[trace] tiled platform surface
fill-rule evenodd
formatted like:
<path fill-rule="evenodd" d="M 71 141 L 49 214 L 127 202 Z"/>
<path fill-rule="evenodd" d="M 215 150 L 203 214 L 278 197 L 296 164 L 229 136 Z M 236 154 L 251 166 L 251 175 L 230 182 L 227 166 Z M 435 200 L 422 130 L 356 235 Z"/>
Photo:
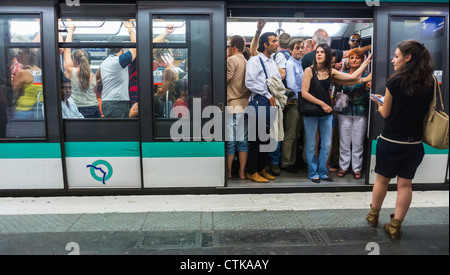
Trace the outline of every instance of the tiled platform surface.
<path fill-rule="evenodd" d="M 368 211 L 363 209 L 332 209 L 328 210 L 286 211 L 244 211 L 222 212 L 169 212 L 125 213 L 95 213 L 73 214 L 46 214 L 24 215 L 6 215 L 0 216 L 0 233 L 62 232 L 109 231 L 195 231 L 271 229 L 283 230 L 301 228 L 305 229 L 342 227 L 343 228 L 366 226 L 365 216 Z M 416 225 L 449 224 L 449 207 L 435 207 L 431 208 L 410 208 L 403 226 Z M 393 209 L 382 209 L 380 223 L 383 224 L 388 221 L 389 214 L 393 213 Z"/>
<path fill-rule="evenodd" d="M 449 254 L 449 222 L 448 191 L 434 192 L 418 192 L 414 194 L 413 202 L 403 225 L 404 235 L 400 242 L 391 241 L 383 232 L 382 225 L 387 222 L 395 204 L 395 192 L 389 193 L 382 209 L 378 228 L 369 227 L 365 220 L 371 193 L 294 194 L 205 196 L 107 197 L 35 198 L 0 198 L 0 254 L 68 254 L 71 250 L 66 246 L 74 242 L 79 245 L 81 254 L 103 254 L 200 255 L 288 255 L 311 254 L 368 254 L 367 245 L 372 244 L 379 246 L 380 254 Z"/>

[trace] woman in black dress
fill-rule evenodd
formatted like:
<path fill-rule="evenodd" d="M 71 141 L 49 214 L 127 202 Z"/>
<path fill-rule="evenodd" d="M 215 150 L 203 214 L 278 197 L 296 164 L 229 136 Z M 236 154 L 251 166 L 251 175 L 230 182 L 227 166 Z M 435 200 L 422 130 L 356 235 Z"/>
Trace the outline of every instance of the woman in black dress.
<path fill-rule="evenodd" d="M 378 106 L 378 111 L 386 119 L 384 128 L 377 142 L 375 171 L 377 175 L 373 189 L 371 209 L 366 218 L 371 226 L 377 226 L 379 213 L 388 189 L 388 185 L 391 179 L 397 177 L 397 197 L 395 207 L 395 214 L 391 214 L 391 222 L 384 225 L 385 232 L 394 239 L 400 239 L 402 233 L 401 225 L 406 215 L 412 200 L 412 181 L 416 171 L 424 156 L 424 149 L 422 144 L 423 130 L 423 121 L 433 97 L 434 80 L 433 75 L 434 68 L 429 51 L 419 42 L 412 40 L 405 40 L 398 45 L 392 62 L 395 72 L 388 80 L 383 105 L 372 99 Z M 376 96 L 381 98 L 381 94 Z"/>

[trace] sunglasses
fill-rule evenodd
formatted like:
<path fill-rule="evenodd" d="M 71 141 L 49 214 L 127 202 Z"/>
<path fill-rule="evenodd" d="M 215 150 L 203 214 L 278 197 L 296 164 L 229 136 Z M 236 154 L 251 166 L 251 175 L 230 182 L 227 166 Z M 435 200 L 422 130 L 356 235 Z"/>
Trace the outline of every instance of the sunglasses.
<path fill-rule="evenodd" d="M 357 42 L 355 41 L 360 42 L 360 39 L 353 39 L 355 38 L 349 40 L 352 42 Z"/>
<path fill-rule="evenodd" d="M 225 46 L 228 48 L 232 47 L 234 46 L 228 45 Z"/>

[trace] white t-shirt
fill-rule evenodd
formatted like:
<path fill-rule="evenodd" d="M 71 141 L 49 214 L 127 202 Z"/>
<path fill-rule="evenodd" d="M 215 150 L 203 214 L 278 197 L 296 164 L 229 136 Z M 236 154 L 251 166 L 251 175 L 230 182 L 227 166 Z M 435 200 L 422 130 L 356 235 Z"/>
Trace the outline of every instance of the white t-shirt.
<path fill-rule="evenodd" d="M 105 59 L 101 65 L 101 76 L 103 85 L 102 94 L 102 101 L 129 101 L 129 77 L 128 70 L 127 66 L 132 62 L 132 56 L 130 51 L 118 56 L 111 54 Z"/>

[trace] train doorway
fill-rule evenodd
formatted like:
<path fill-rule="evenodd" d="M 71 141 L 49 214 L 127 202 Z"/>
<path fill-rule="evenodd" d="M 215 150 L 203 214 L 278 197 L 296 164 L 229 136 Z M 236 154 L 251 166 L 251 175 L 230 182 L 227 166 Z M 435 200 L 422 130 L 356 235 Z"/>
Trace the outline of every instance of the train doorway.
<path fill-rule="evenodd" d="M 227 19 L 227 36 L 240 35 L 244 37 L 250 58 L 251 54 L 250 46 L 257 30 L 258 20 L 262 20 L 265 24 L 261 32 L 274 32 L 279 36 L 284 33 L 290 35 L 291 39 L 301 39 L 305 41 L 312 38 L 315 31 L 319 29 L 326 30 L 331 40 L 331 48 L 342 51 L 347 55 L 352 45 L 351 39 L 358 38 L 359 47 L 367 46 L 372 44 L 373 28 L 373 18 L 333 18 L 269 17 L 233 17 L 232 9 Z M 257 183 L 247 179 L 245 180 L 240 179 L 238 174 L 239 164 L 238 154 L 235 155 L 231 168 L 232 174 L 231 178 L 227 177 L 227 187 L 265 187 L 269 188 L 278 187 L 292 188 L 309 186 L 359 186 L 368 184 L 369 150 L 369 126 L 367 122 L 362 132 L 363 138 L 362 167 L 361 178 L 354 178 L 351 163 L 345 175 L 340 177 L 336 174 L 339 169 L 339 149 L 340 145 L 339 138 L 338 113 L 334 110 L 332 147 L 327 167 L 331 168 L 329 175 L 334 181 L 319 184 L 312 182 L 308 177 L 307 165 L 304 152 L 305 140 L 303 121 L 299 123 L 299 134 L 297 134 L 295 156 L 290 158 L 295 160 L 294 165 L 288 168 L 283 162 L 283 141 L 279 142 L 278 149 L 270 154 L 270 165 L 267 169 L 278 169 L 274 173 L 279 173 L 275 180 L 268 183 Z M 348 66 L 348 58 L 344 58 L 338 62 L 336 69 L 345 71 L 342 66 Z M 335 97 L 337 92 L 341 92 L 342 87 L 333 85 L 330 89 L 330 93 Z M 367 104 L 367 121 L 370 121 L 369 117 L 371 104 Z M 286 45 L 280 45 L 279 50 L 288 50 Z M 372 71 L 371 64 L 367 69 L 368 74 Z M 370 93 L 370 86 L 367 86 L 367 93 Z M 230 168 L 226 167 L 226 172 Z"/>

